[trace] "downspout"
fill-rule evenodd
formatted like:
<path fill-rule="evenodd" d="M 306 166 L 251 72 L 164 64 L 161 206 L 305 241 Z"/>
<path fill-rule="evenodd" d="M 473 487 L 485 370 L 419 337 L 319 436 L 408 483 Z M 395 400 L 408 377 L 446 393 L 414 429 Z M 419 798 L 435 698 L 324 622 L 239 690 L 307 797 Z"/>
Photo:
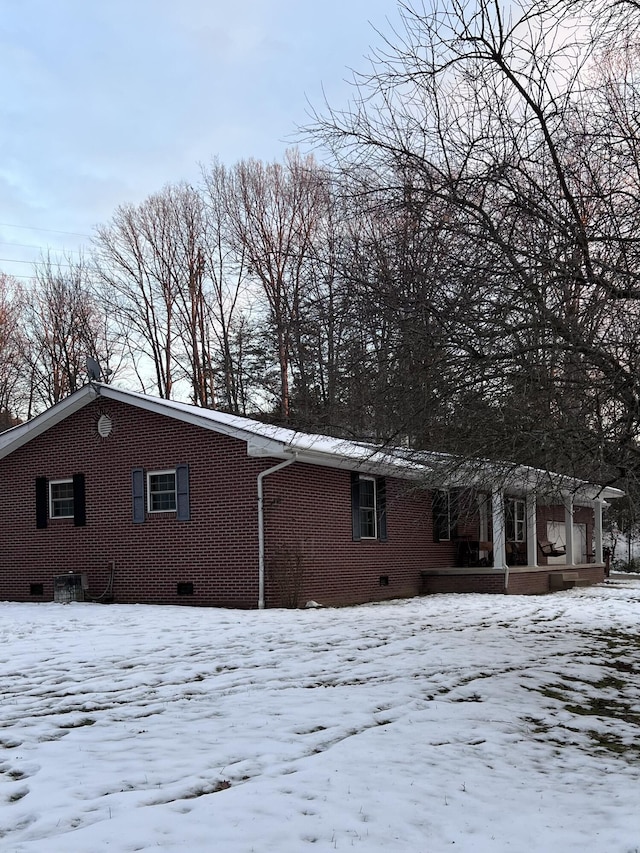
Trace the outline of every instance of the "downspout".
<path fill-rule="evenodd" d="M 292 464 L 297 458 L 297 454 L 294 454 L 292 458 L 286 459 L 272 467 L 258 473 L 257 482 L 258 520 L 259 569 L 259 586 L 258 609 L 265 609 L 265 554 L 264 531 L 264 511 L 263 488 L 263 481 L 265 477 L 278 471 Z"/>

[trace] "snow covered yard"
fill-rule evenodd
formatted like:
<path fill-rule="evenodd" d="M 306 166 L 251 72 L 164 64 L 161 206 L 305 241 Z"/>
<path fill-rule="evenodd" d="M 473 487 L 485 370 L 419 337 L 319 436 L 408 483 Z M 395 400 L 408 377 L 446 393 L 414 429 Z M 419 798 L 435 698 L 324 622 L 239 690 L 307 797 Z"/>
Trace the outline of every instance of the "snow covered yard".
<path fill-rule="evenodd" d="M 159 850 L 180 853 L 299 853 L 307 850 L 417 853 L 507 851 L 514 853 L 640 853 L 640 580 L 627 579 L 544 597 L 440 596 L 335 610 L 245 612 L 171 607 L 0 603 L 0 849 L 5 853 L 91 853 Z"/>

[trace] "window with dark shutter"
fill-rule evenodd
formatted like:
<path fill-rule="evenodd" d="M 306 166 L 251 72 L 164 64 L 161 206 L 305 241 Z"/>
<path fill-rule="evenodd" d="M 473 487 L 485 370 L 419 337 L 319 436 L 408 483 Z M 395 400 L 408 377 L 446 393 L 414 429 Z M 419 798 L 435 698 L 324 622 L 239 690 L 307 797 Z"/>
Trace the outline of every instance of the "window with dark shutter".
<path fill-rule="evenodd" d="M 374 539 L 377 537 L 376 495 L 376 483 L 374 478 L 370 477 L 361 477 L 359 494 L 360 498 L 360 534 L 361 538 Z"/>
<path fill-rule="evenodd" d="M 457 534 L 458 502 L 458 495 L 457 491 L 439 490 L 432 493 L 433 529 L 434 541 L 448 541 L 455 538 Z"/>
<path fill-rule="evenodd" d="M 364 539 L 377 539 L 381 541 L 387 541 L 386 488 L 385 477 L 379 477 L 364 476 L 352 471 L 351 479 L 352 538 L 355 542 Z"/>
<path fill-rule="evenodd" d="M 433 531 L 434 541 L 447 541 L 451 538 L 450 521 L 450 495 L 448 491 L 440 490 L 432 492 Z"/>

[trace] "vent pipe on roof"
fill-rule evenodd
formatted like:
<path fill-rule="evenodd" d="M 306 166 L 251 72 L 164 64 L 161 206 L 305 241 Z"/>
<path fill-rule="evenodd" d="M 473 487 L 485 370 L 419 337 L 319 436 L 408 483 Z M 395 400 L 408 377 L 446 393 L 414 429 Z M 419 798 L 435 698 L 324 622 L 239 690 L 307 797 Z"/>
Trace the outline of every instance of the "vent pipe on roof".
<path fill-rule="evenodd" d="M 285 460 L 259 473 L 257 480 L 258 524 L 259 564 L 259 585 L 258 608 L 265 609 L 265 553 L 264 530 L 264 506 L 263 481 L 265 477 L 278 471 L 290 465 L 297 460 L 297 453 L 290 458 Z"/>

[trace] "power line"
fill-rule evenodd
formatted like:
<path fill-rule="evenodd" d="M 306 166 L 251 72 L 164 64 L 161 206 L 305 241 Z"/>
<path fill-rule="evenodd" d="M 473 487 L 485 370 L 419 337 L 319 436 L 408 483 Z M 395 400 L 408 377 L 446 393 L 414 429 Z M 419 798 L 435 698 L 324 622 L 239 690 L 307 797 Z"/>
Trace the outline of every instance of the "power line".
<path fill-rule="evenodd" d="M 5 227 L 16 228 L 26 230 L 40 231 L 50 233 L 64 234 L 74 236 L 85 237 L 83 238 L 91 239 L 91 235 L 75 232 L 52 229 L 42 228 L 34 226 L 26 226 L 0 222 L 0 227 Z"/>
<path fill-rule="evenodd" d="M 0 258 L 0 263 L 12 263 L 36 265 L 40 265 L 41 262 L 30 260 L 24 260 L 12 259 Z M 52 262 L 52 266 L 59 267 L 72 267 L 72 264 L 56 262 Z"/>
<path fill-rule="evenodd" d="M 51 247 L 47 247 L 31 244 L 25 244 L 7 241 L 0 241 L 0 245 L 10 246 L 33 249 L 37 249 L 43 252 L 47 252 L 51 251 Z M 74 249 L 63 249 L 64 253 L 76 254 L 80 254 L 82 250 Z M 55 252 L 60 251 L 56 249 Z"/>

